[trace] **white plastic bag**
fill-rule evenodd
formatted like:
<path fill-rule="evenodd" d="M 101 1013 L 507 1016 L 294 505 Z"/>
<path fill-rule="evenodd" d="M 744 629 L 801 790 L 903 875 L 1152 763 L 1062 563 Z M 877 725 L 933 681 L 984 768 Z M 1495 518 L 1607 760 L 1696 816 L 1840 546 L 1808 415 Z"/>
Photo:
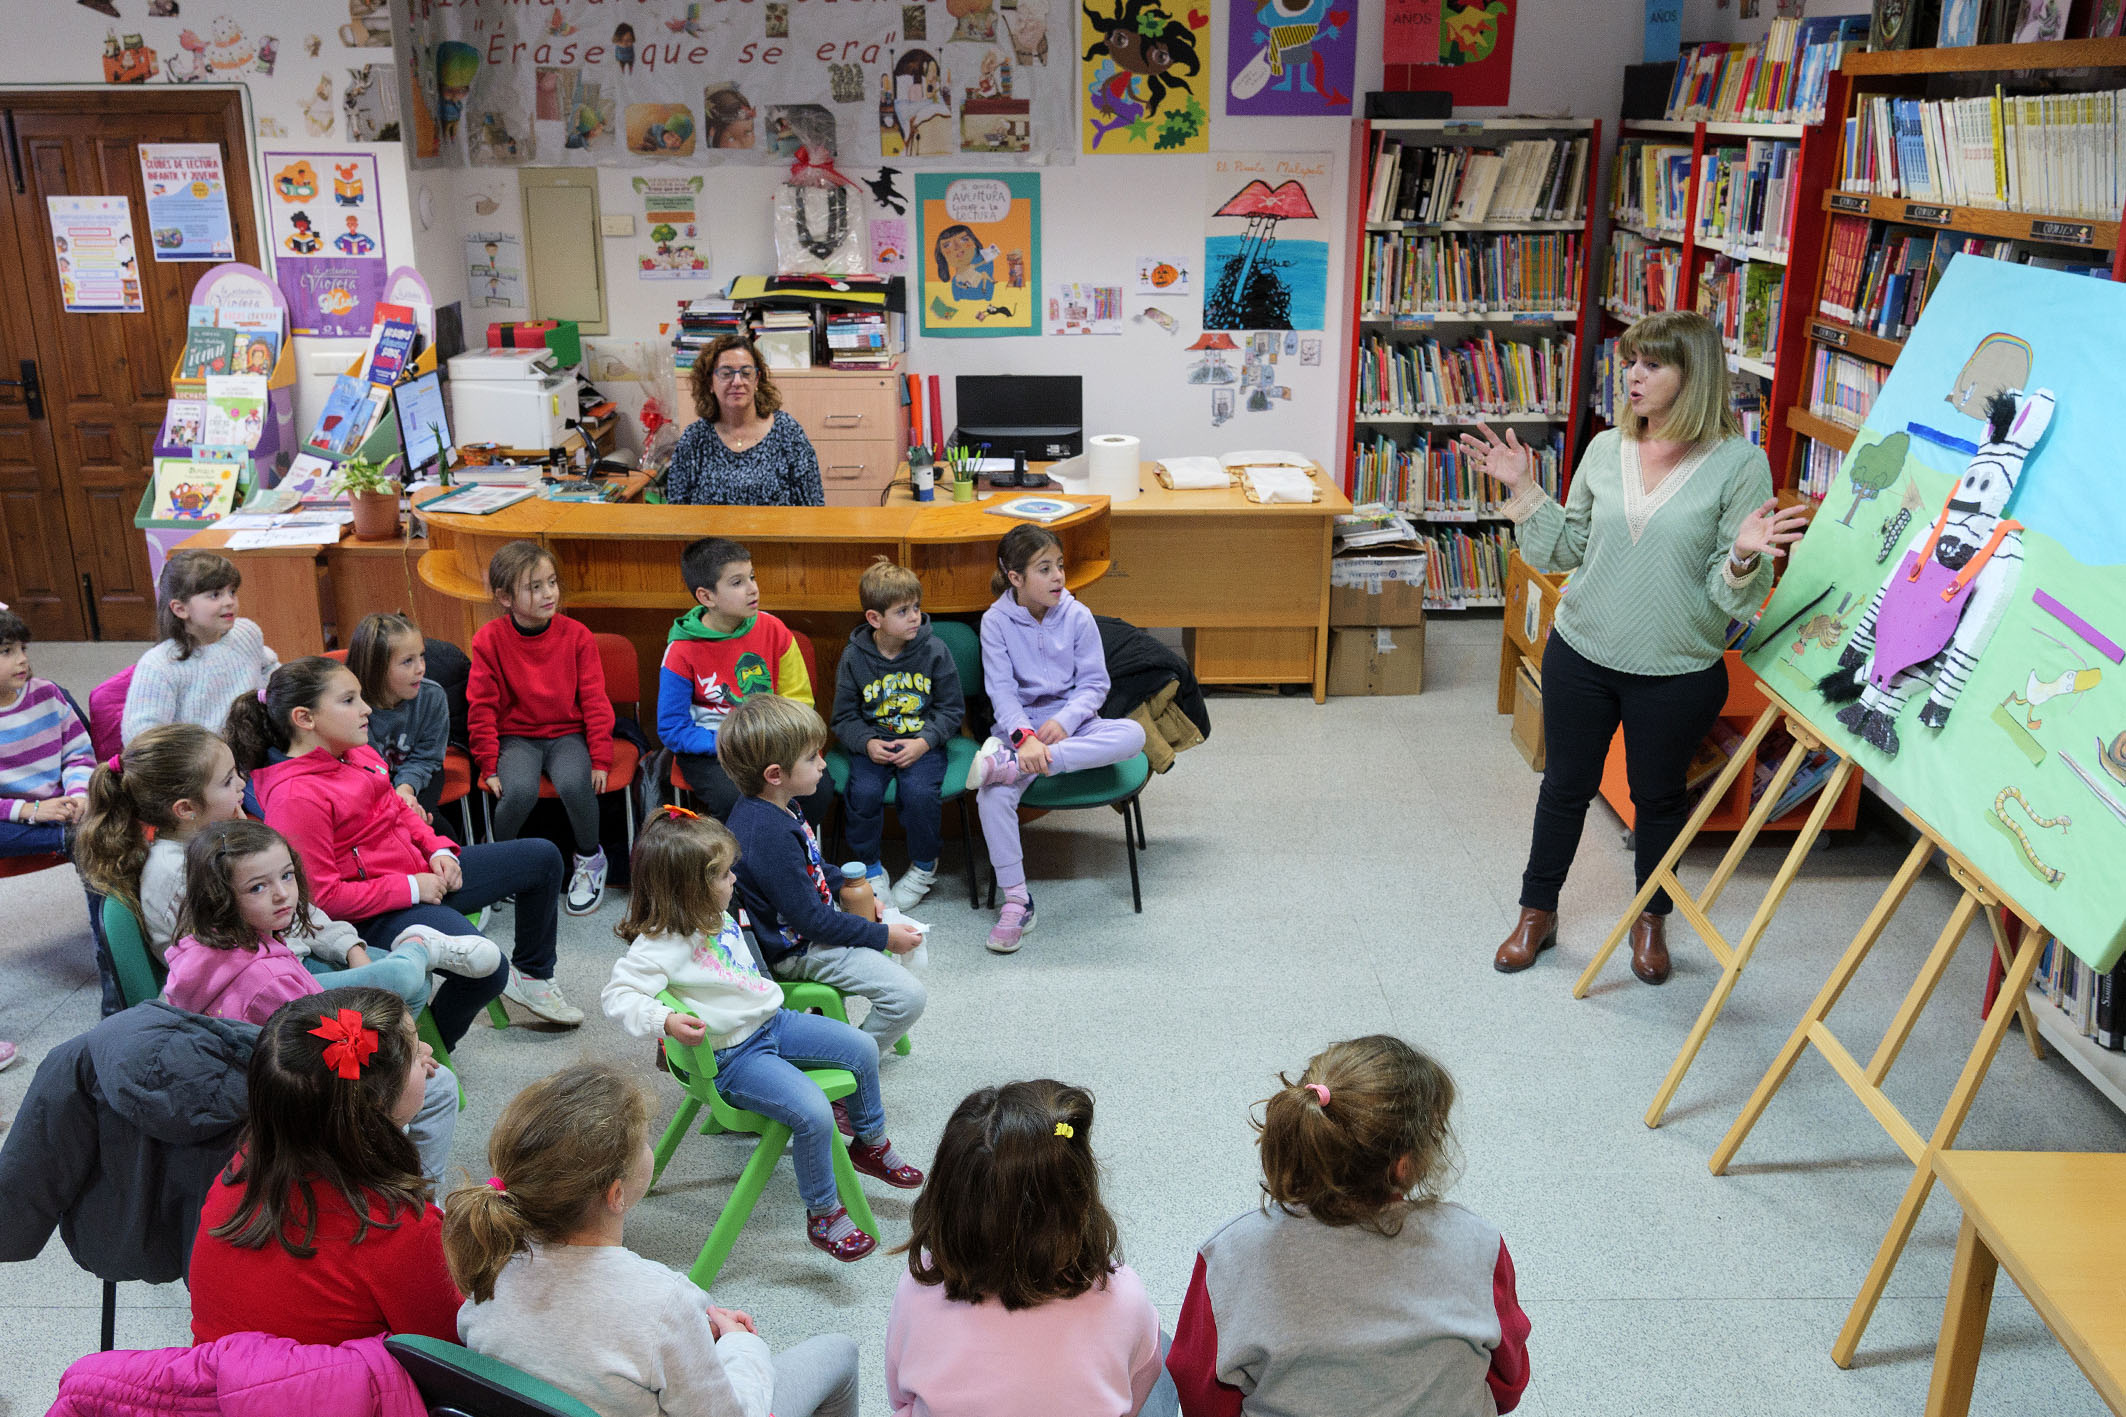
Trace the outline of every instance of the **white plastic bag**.
<path fill-rule="evenodd" d="M 774 241 L 779 274 L 863 274 L 869 271 L 868 233 L 862 194 L 841 181 L 822 186 L 802 185 L 792 182 L 778 186 L 774 202 Z"/>

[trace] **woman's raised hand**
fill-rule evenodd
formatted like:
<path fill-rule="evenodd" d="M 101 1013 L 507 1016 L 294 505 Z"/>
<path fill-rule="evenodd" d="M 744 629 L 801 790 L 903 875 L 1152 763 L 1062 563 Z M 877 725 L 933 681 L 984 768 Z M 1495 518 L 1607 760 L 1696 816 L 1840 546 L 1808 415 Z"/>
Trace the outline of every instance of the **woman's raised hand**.
<path fill-rule="evenodd" d="M 1807 505 L 1795 504 L 1782 509 L 1773 498 L 1751 512 L 1738 529 L 1733 548 L 1733 556 L 1739 562 L 1746 562 L 1766 552 L 1775 558 L 1784 555 L 1788 546 L 1800 539 L 1806 529 L 1811 513 Z"/>
<path fill-rule="evenodd" d="M 1459 448 L 1477 470 L 1502 483 L 1514 494 L 1518 494 L 1529 485 L 1532 475 L 1530 449 L 1522 444 L 1512 429 L 1508 429 L 1503 440 L 1482 421 L 1476 425 L 1482 439 L 1466 433 L 1459 435 L 1456 441 Z"/>

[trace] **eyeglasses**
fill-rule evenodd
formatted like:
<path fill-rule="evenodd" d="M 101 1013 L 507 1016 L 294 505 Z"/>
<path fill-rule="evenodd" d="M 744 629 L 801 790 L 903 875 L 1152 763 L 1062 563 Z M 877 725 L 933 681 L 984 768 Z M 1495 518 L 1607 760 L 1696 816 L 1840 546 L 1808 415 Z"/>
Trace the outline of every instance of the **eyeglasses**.
<path fill-rule="evenodd" d="M 711 377 L 718 382 L 735 382 L 740 380 L 753 381 L 758 379 L 758 372 L 755 368 L 731 366 L 714 369 Z"/>

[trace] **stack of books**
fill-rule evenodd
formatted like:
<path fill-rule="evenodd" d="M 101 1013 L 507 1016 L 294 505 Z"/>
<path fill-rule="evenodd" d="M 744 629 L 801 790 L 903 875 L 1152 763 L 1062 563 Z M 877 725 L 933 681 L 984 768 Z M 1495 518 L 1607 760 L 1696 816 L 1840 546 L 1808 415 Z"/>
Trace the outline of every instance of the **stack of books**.
<path fill-rule="evenodd" d="M 831 311 L 826 315 L 825 338 L 831 367 L 878 370 L 892 368 L 896 359 L 896 345 L 888 314 L 876 311 Z"/>
<path fill-rule="evenodd" d="M 1886 366 L 1834 350 L 1820 348 L 1815 351 L 1810 383 L 1810 412 L 1845 427 L 1857 429 L 1861 427 L 1889 372 Z"/>
<path fill-rule="evenodd" d="M 1783 268 L 1761 262 L 1739 261 L 1723 255 L 1712 259 L 1699 274 L 1695 308 L 1720 327 L 1724 346 L 1729 353 L 1753 360 L 1770 360 L 1777 335 L 1783 294 Z"/>
<path fill-rule="evenodd" d="M 1869 17 L 1862 15 L 1774 19 L 1766 36 L 1747 43 L 1708 43 L 1695 46 L 1678 61 L 1665 114 L 1669 119 L 1685 121 L 1811 123 L 1823 118 L 1829 78 L 1847 52 L 1867 46 Z"/>
<path fill-rule="evenodd" d="M 1430 521 L 1470 521 L 1499 517 L 1504 498 L 1502 486 L 1471 467 L 1452 438 L 1444 435 L 1406 448 L 1381 435 L 1355 449 L 1355 484 L 1360 502 L 1376 502 Z M 1563 432 L 1554 430 L 1545 442 L 1532 437 L 1522 440 L 1532 451 L 1531 463 L 1537 484 L 1554 497 L 1559 496 L 1563 459 Z"/>
<path fill-rule="evenodd" d="M 1498 527 L 1471 533 L 1453 529 L 1421 536 L 1426 552 L 1426 608 L 1432 610 L 1459 610 L 1471 603 L 1502 604 L 1509 556 L 1514 546 L 1512 527 Z"/>
<path fill-rule="evenodd" d="M 1876 224 L 1856 216 L 1835 216 L 1831 225 L 1819 313 L 1894 340 L 1907 336 L 1952 259 L 1965 254 L 2109 279 L 2108 263 L 2049 254 L 2058 249 L 2041 243 Z"/>
<path fill-rule="evenodd" d="M 1409 232 L 1368 234 L 1362 253 L 1361 279 L 1367 316 L 1421 313 L 1552 313 L 1576 311 L 1581 297 L 1582 247 L 1578 234 L 1421 235 Z"/>
<path fill-rule="evenodd" d="M 1579 221 L 1584 218 L 1589 139 L 1532 139 L 1507 143 L 1503 148 L 1407 145 L 1384 133 L 1376 141 L 1366 219 L 1373 223 L 1404 222 L 1420 224 Z"/>
<path fill-rule="evenodd" d="M 806 369 L 812 367 L 814 344 L 814 316 L 812 310 L 756 307 L 749 316 L 748 323 L 754 341 L 766 363 L 773 369 Z"/>
<path fill-rule="evenodd" d="M 1742 147 L 1707 151 L 1700 183 L 1696 230 L 1698 244 L 1722 247 L 1736 254 L 1760 252 L 1783 256 L 1789 246 L 1799 193 L 1797 144 L 1789 141 L 1752 140 Z"/>
<path fill-rule="evenodd" d="M 1616 317 L 1629 321 L 1655 311 L 1676 308 L 1684 253 L 1680 247 L 1646 240 L 1629 230 L 1612 230 L 1605 270 L 1604 303 Z"/>
<path fill-rule="evenodd" d="M 1992 95 L 1934 101 L 1867 95 L 1846 123 L 1841 184 L 1847 191 L 1957 205 L 2103 220 L 2117 219 L 2123 198 L 2120 149 L 2126 142 L 2126 90 L 2046 95 L 2004 96 L 1997 86 Z"/>
<path fill-rule="evenodd" d="M 1523 341 L 1498 339 L 1490 330 L 1450 347 L 1433 338 L 1399 344 L 1376 336 L 1368 339 L 1362 355 L 1359 394 L 1361 411 L 1367 415 L 1458 421 L 1501 415 L 1563 415 L 1573 368 L 1575 336 L 1569 333 Z"/>
<path fill-rule="evenodd" d="M 722 297 L 703 297 L 681 303 L 673 343 L 675 368 L 683 373 L 691 369 L 700 350 L 725 334 L 745 334 L 746 328 L 742 310 L 736 302 Z"/>

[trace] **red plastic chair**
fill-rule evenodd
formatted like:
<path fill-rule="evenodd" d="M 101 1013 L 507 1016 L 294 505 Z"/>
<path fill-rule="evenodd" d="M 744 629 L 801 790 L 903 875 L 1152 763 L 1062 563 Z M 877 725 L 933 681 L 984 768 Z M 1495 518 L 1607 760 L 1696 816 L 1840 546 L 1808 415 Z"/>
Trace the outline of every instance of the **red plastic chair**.
<path fill-rule="evenodd" d="M 599 654 L 605 691 L 617 714 L 624 705 L 630 718 L 639 716 L 639 665 L 634 644 L 622 635 L 597 631 L 593 636 Z M 640 749 L 633 743 L 615 735 L 613 742 L 613 760 L 603 796 L 625 791 L 626 843 L 631 850 L 637 831 L 632 789 L 640 766 Z M 492 797 L 482 789 L 481 800 L 489 838 L 493 836 L 491 815 Z M 539 795 L 544 800 L 558 797 L 551 783 L 542 776 Z M 631 695 L 630 699 L 618 700 L 616 688 Z M 446 754 L 446 774 L 451 766 Z M 465 770 L 471 772 L 469 759 Z"/>
<path fill-rule="evenodd" d="M 32 874 L 72 864 L 71 858 L 63 853 L 47 854 L 0 858 L 0 879 Z"/>

